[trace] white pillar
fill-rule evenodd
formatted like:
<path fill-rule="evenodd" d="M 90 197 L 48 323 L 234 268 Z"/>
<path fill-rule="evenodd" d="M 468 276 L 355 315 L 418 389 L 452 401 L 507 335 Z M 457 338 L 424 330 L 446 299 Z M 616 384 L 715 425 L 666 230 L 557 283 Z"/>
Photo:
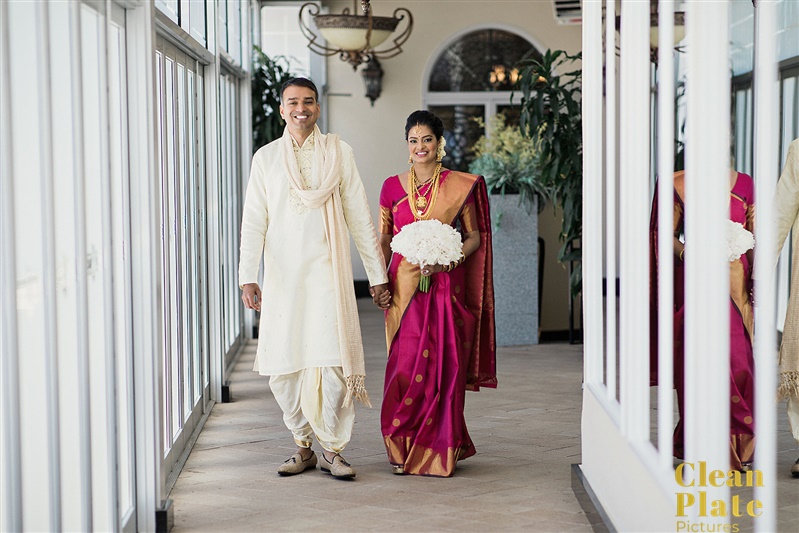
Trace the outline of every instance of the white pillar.
<path fill-rule="evenodd" d="M 583 222 L 582 257 L 584 316 L 585 381 L 594 384 L 602 384 L 603 341 L 602 276 L 602 199 L 602 76 L 602 25 L 597 24 L 583 24 L 583 86 L 586 90 L 582 93 L 583 127 Z M 584 10 L 596 13 L 598 22 L 601 12 L 601 0 L 584 3 Z"/>
<path fill-rule="evenodd" d="M 706 461 L 708 470 L 729 470 L 729 271 L 726 248 L 726 225 L 729 218 L 730 104 L 730 88 L 728 18 L 728 2 L 687 2 L 686 24 L 688 72 L 686 78 L 687 111 L 686 136 L 686 225 L 685 280 L 686 296 L 685 339 L 685 452 L 687 462 Z M 729 487 L 707 487 L 707 500 L 728 500 Z M 706 523 L 714 520 L 707 516 Z"/>
<path fill-rule="evenodd" d="M 630 1 L 623 2 L 620 44 L 620 100 L 625 104 L 621 107 L 620 168 L 619 194 L 620 198 L 620 230 L 621 258 L 620 262 L 621 294 L 620 322 L 625 325 L 621 332 L 620 377 L 621 431 L 631 442 L 642 442 L 649 439 L 649 383 L 647 358 L 641 355 L 649 353 L 649 298 L 648 293 L 649 277 L 646 260 L 642 261 L 648 248 L 650 200 L 649 187 L 650 124 L 648 119 L 650 110 L 649 2 Z"/>
<path fill-rule="evenodd" d="M 763 473 L 763 487 L 755 487 L 755 498 L 762 503 L 762 515 L 755 520 L 755 530 L 759 532 L 777 531 L 776 466 L 776 418 L 774 401 L 777 371 L 776 334 L 776 288 L 771 253 L 775 248 L 776 230 L 774 217 L 767 215 L 774 212 L 774 194 L 778 177 L 778 134 L 779 122 L 776 43 L 776 2 L 772 0 L 760 0 L 755 11 L 754 132 L 754 172 L 757 213 L 766 214 L 757 218 L 755 239 L 756 299 L 754 352 L 755 362 L 755 417 L 757 444 L 754 467 Z"/>
<path fill-rule="evenodd" d="M 674 66 L 674 0 L 661 0 L 659 6 L 659 17 L 658 68 L 657 72 L 658 92 L 657 128 L 658 222 L 658 304 L 660 311 L 658 315 L 658 447 L 661 467 L 670 473 L 672 468 L 674 419 L 673 412 L 673 313 L 667 311 L 673 308 L 674 270 L 673 266 L 674 254 L 673 234 L 674 200 L 673 182 L 675 99 Z"/>

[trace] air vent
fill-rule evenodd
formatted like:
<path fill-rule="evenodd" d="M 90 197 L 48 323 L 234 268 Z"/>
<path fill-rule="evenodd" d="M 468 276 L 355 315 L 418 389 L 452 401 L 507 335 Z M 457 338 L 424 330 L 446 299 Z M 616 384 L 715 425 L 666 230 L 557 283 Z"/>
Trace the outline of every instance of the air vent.
<path fill-rule="evenodd" d="M 559 24 L 569 25 L 576 24 L 581 24 L 582 20 L 581 0 L 553 0 L 553 4 L 555 17 Z"/>

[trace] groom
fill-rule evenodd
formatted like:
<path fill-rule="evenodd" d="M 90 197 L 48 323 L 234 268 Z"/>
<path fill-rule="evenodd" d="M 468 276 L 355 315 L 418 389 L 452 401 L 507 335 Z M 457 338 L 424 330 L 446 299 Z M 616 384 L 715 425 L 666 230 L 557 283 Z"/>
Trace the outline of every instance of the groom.
<path fill-rule="evenodd" d="M 309 78 L 293 78 L 282 85 L 280 113 L 286 124 L 283 137 L 259 149 L 253 157 L 251 174 L 246 193 L 241 231 L 239 276 L 245 308 L 261 311 L 258 346 L 254 370 L 270 377 L 270 387 L 297 445 L 297 451 L 277 469 L 280 475 L 294 475 L 315 467 L 318 460 L 311 448 L 314 435 L 322 447 L 321 470 L 342 479 L 355 477 L 355 471 L 340 454 L 350 440 L 354 421 L 354 398 L 369 406 L 365 385 L 364 355 L 354 294 L 349 239 L 351 233 L 368 275 L 375 304 L 383 306 L 388 304 L 388 289 L 385 265 L 372 221 L 364 188 L 356 167 L 352 149 L 333 134 L 323 135 L 316 125 L 320 112 L 317 87 Z M 263 289 L 258 285 L 257 277 L 262 256 L 264 263 Z"/>

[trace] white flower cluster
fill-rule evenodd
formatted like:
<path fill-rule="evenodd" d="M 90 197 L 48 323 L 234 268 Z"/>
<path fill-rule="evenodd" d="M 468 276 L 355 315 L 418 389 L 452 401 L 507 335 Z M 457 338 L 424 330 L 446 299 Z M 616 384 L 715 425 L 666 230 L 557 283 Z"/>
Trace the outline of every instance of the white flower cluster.
<path fill-rule="evenodd" d="M 427 265 L 447 265 L 453 261 L 459 260 L 462 254 L 462 244 L 461 235 L 451 226 L 434 219 L 414 222 L 403 227 L 401 231 L 391 240 L 391 251 L 403 255 L 408 262 L 422 266 Z"/>
<path fill-rule="evenodd" d="M 436 157 L 438 161 L 441 161 L 445 156 L 446 158 L 447 153 L 445 149 L 447 142 L 445 137 L 441 136 L 439 140 L 439 144 L 437 150 Z"/>
<path fill-rule="evenodd" d="M 746 230 L 742 224 L 728 220 L 727 242 L 728 256 L 728 261 L 733 262 L 743 254 L 754 247 L 755 241 L 754 236 L 750 231 Z"/>

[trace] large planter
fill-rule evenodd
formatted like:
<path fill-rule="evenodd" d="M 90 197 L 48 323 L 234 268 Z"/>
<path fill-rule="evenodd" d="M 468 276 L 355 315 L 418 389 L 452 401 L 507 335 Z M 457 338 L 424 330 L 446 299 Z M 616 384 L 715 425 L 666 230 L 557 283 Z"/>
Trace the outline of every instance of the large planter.
<path fill-rule="evenodd" d="M 493 230 L 493 278 L 494 282 L 497 344 L 501 346 L 538 344 L 539 317 L 538 300 L 538 218 L 535 207 L 529 214 L 524 206 L 520 206 L 518 194 L 490 195 L 490 205 Z"/>

